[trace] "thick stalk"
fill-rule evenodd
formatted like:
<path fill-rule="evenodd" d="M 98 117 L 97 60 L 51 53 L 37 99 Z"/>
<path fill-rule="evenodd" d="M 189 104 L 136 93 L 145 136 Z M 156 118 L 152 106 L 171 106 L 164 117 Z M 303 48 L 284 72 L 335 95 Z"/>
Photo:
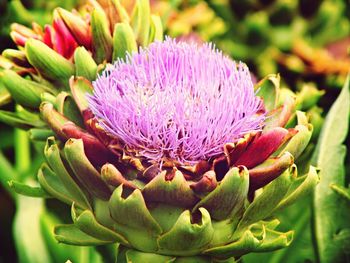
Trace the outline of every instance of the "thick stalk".
<path fill-rule="evenodd" d="M 24 173 L 27 172 L 30 167 L 30 144 L 27 132 L 19 129 L 15 129 L 14 147 L 15 149 L 15 168 L 20 176 L 20 179 L 23 179 Z"/>

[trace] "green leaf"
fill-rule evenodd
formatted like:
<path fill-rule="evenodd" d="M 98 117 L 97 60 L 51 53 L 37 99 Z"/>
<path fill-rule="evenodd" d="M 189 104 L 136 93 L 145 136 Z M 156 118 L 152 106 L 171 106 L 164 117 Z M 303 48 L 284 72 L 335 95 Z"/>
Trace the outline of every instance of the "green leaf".
<path fill-rule="evenodd" d="M 55 104 L 57 111 L 63 115 L 77 125 L 82 128 L 85 128 L 84 123 L 78 107 L 71 95 L 66 92 L 60 92 L 56 98 L 56 102 Z"/>
<path fill-rule="evenodd" d="M 345 182 L 345 172 L 344 161 L 346 153 L 346 147 L 342 144 L 346 137 L 349 126 L 350 103 L 349 80 L 349 75 L 345 84 L 338 98 L 331 108 L 325 120 L 313 159 L 318 168 L 320 168 L 320 182 L 315 189 L 314 200 L 315 237 L 318 251 L 318 256 L 321 262 L 344 262 L 349 256 L 349 242 L 343 243 L 342 233 L 350 231 L 350 222 L 349 218 L 350 212 L 350 207 L 343 198 L 331 189 L 329 186 L 335 184 L 343 186 Z"/>
<path fill-rule="evenodd" d="M 31 129 L 30 129 L 28 133 L 29 133 L 29 138 L 34 141 L 41 141 L 46 142 L 47 138 L 53 136 L 54 134 L 52 130 L 45 128 L 47 129 L 41 128 L 33 128 Z"/>
<path fill-rule="evenodd" d="M 274 212 L 282 209 L 292 204 L 297 200 L 306 196 L 312 192 L 319 181 L 319 177 L 315 168 L 315 167 L 311 166 L 309 171 L 308 174 L 302 177 L 299 177 L 294 180 L 291 186 L 286 195 L 283 199 L 278 205 L 275 209 Z"/>
<path fill-rule="evenodd" d="M 193 205 L 197 202 L 198 198 L 197 198 L 185 179 L 183 174 L 179 171 L 175 171 L 174 177 L 170 180 L 166 180 L 166 173 L 165 171 L 160 174 L 152 179 L 145 187 L 142 192 L 144 199 L 148 202 L 158 202 L 180 206 L 185 207 L 189 207 Z"/>
<path fill-rule="evenodd" d="M 162 22 L 160 17 L 156 15 L 151 15 L 151 26 L 150 31 L 149 42 L 151 43 L 155 41 L 162 41 L 163 39 L 163 29 Z"/>
<path fill-rule="evenodd" d="M 0 168 L 1 166 L 0 173 L 0 182 L 2 187 L 7 190 L 11 195 L 16 196 L 13 192 L 8 184 L 9 181 L 14 180 L 19 180 L 19 175 L 17 172 L 6 157 L 5 156 L 1 150 L 0 153 Z"/>
<path fill-rule="evenodd" d="M 302 202 L 298 202 L 282 211 L 276 215 L 281 222 L 279 229 L 294 229 L 294 234 L 293 241 L 288 248 L 268 253 L 252 253 L 248 254 L 243 257 L 243 263 L 250 263 L 260 262 L 279 263 L 312 262 L 316 262 L 315 253 L 312 239 L 311 222 L 311 212 L 312 208 L 311 195 L 304 198 Z"/>
<path fill-rule="evenodd" d="M 305 113 L 297 111 L 298 121 L 298 125 L 295 126 L 295 129 L 297 132 L 288 142 L 279 155 L 280 155 L 285 152 L 288 152 L 292 154 L 294 158 L 294 160 L 297 160 L 309 143 L 312 135 L 313 130 L 313 126 L 311 124 L 305 123 L 300 123 L 300 119 L 303 118 L 307 119 Z"/>
<path fill-rule="evenodd" d="M 329 186 L 331 187 L 331 189 L 344 198 L 350 202 L 350 188 L 345 188 L 345 187 L 334 184 L 333 184 Z"/>

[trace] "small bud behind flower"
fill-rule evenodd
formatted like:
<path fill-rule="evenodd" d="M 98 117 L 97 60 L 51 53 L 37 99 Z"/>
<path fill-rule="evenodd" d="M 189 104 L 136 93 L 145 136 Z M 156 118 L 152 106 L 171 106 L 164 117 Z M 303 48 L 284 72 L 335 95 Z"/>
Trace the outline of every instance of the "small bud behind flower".
<path fill-rule="evenodd" d="M 92 35 L 92 40 L 94 52 L 94 57 L 95 61 L 99 64 L 105 60 L 110 61 L 112 57 L 112 50 L 113 42 L 111 34 L 109 30 L 108 23 L 104 13 L 96 8 L 92 13 L 91 19 Z"/>
<path fill-rule="evenodd" d="M 85 77 L 87 79 L 91 81 L 95 80 L 97 75 L 97 65 L 95 61 L 93 59 L 90 53 L 83 47 L 78 47 L 75 51 L 74 55 L 74 59 L 76 75 L 77 76 Z"/>
<path fill-rule="evenodd" d="M 132 52 L 137 51 L 137 45 L 133 31 L 129 24 L 125 23 L 119 23 L 115 25 L 113 37 L 113 61 L 117 60 L 119 58 L 123 59 L 126 57 L 127 53 L 131 54 Z"/>
<path fill-rule="evenodd" d="M 28 60 L 33 67 L 45 77 L 54 81 L 57 81 L 66 85 L 67 85 L 69 79 L 75 72 L 74 65 L 69 61 L 50 48 L 42 42 L 34 39 L 31 39 L 26 42 L 25 49 Z"/>
<path fill-rule="evenodd" d="M 67 27 L 79 45 L 83 45 L 86 49 L 90 49 L 91 47 L 91 31 L 89 26 L 87 22 L 86 22 L 79 16 L 62 8 L 57 8 L 56 11 L 57 13 L 64 22 Z"/>

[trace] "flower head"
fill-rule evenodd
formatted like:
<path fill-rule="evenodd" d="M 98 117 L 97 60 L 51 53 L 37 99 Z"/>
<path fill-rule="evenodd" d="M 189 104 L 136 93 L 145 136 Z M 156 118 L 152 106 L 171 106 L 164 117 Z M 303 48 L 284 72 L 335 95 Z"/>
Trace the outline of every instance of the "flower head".
<path fill-rule="evenodd" d="M 125 61 L 121 60 L 116 61 L 114 65 L 104 71 L 100 77 L 93 83 L 94 89 L 93 95 L 89 96 L 89 106 L 104 129 L 124 143 L 127 150 L 152 161 L 160 161 L 165 158 L 173 160 L 183 164 L 192 164 L 200 160 L 207 160 L 222 153 L 224 144 L 236 141 L 247 133 L 261 129 L 265 116 L 261 114 L 262 102 L 255 94 L 250 74 L 246 65 L 242 63 L 237 63 L 225 56 L 211 44 L 199 45 L 192 43 L 177 42 L 172 39 L 168 38 L 163 42 L 156 42 L 134 54 L 128 55 Z"/>

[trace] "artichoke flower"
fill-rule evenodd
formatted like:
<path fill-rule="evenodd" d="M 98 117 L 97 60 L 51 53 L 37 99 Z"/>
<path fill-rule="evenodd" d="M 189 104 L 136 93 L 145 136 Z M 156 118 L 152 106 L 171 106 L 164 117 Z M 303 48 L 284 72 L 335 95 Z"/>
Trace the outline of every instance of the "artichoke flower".
<path fill-rule="evenodd" d="M 290 94 L 281 95 L 279 76 L 269 75 L 254 86 L 247 65 L 233 61 L 210 44 L 187 43 L 170 39 L 152 42 L 156 38 L 161 38 L 156 26 L 146 26 L 152 24 L 151 17 L 137 10 L 145 10 L 147 1 L 137 1 L 135 10 L 129 24 L 122 22 L 114 25 L 113 46 L 107 48 L 103 32 L 110 32 L 107 22 L 98 27 L 91 23 L 92 41 L 113 57 L 97 55 L 85 48 L 76 47 L 73 55 L 74 62 L 39 40 L 30 39 L 25 42 L 24 57 L 33 69 L 25 78 L 10 70 L 4 70 L 2 80 L 14 100 L 22 106 L 18 113 L 0 111 L 0 121 L 29 130 L 34 144 L 40 146 L 44 143 L 45 162 L 37 173 L 39 187 L 26 186 L 13 181 L 11 186 L 20 193 L 38 197 L 53 197 L 71 206 L 72 224 L 59 225 L 53 230 L 57 241 L 73 245 L 95 245 L 116 244 L 116 262 L 234 262 L 247 253 L 270 251 L 286 247 L 292 242 L 293 231 L 281 232 L 276 229 L 279 223 L 274 214 L 309 193 L 319 180 L 314 166 L 307 167 L 298 177 L 297 164 L 312 135 L 312 126 L 303 112 L 295 110 L 295 97 Z"/>

